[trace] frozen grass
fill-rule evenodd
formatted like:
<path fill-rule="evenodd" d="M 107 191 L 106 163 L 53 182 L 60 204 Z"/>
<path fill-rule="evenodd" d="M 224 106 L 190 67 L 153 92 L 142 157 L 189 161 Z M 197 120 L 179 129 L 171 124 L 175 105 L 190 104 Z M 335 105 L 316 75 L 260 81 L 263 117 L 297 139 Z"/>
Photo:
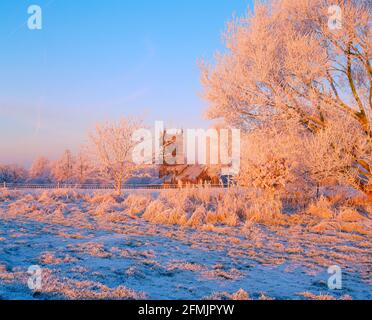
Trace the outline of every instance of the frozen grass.
<path fill-rule="evenodd" d="M 371 298 L 371 203 L 364 197 L 325 196 L 301 205 L 290 205 L 271 195 L 235 189 L 227 190 L 211 190 L 207 188 L 193 188 L 182 190 L 165 190 L 159 193 L 132 192 L 119 197 L 106 192 L 78 192 L 71 190 L 20 192 L 0 190 L 0 297 L 10 298 L 67 299 L 102 299 L 175 298 L 198 299 L 211 297 L 221 299 L 321 299 L 329 297 L 339 299 L 347 295 L 356 299 Z M 37 296 L 26 288 L 27 266 L 39 263 L 46 271 L 47 284 Z M 344 290 L 337 292 L 327 290 L 328 267 L 337 264 L 344 270 Z"/>
<path fill-rule="evenodd" d="M 158 199 L 154 201 L 149 205 L 144 213 L 143 218 L 154 223 L 179 225 L 183 226 L 200 227 L 206 225 L 215 225 L 238 226 L 248 222 L 262 222 L 270 224 L 275 224 L 280 223 L 284 220 L 281 214 L 281 202 L 274 198 L 268 195 L 264 197 L 249 193 L 245 190 L 233 189 L 221 192 L 204 187 L 206 188 L 194 188 L 179 190 L 168 190 L 161 193 Z"/>

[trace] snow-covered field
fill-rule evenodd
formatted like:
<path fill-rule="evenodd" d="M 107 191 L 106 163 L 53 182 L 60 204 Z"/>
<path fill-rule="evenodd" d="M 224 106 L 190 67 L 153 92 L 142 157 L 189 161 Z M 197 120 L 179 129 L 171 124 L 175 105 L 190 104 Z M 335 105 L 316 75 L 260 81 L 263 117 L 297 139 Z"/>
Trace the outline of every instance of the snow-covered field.
<path fill-rule="evenodd" d="M 134 192 L 119 198 L 106 193 L 79 193 L 72 191 L 13 191 L 1 190 L 0 195 L 0 299 L 207 299 L 372 299 L 371 223 L 370 216 L 340 218 L 327 221 L 311 217 L 295 215 L 284 224 L 265 224 L 242 219 L 230 219 L 231 208 L 225 203 L 227 213 L 224 219 L 213 216 L 213 210 L 219 213 L 218 203 L 205 199 L 209 206 L 207 215 L 201 213 L 203 202 L 199 199 L 205 196 L 190 193 L 184 196 L 181 191 L 172 191 L 168 196 L 163 194 Z M 40 290 L 34 291 L 28 288 L 28 268 L 32 265 L 39 265 L 42 269 L 42 285 Z M 332 290 L 328 288 L 328 266 L 339 265 L 342 271 L 342 290 Z M 181 207 L 191 206 L 191 201 L 198 202 L 198 215 L 171 214 L 171 209 L 180 210 L 176 201 L 182 201 Z M 173 199 L 169 204 L 164 203 L 166 197 Z M 153 218 L 157 209 L 160 218 Z"/>

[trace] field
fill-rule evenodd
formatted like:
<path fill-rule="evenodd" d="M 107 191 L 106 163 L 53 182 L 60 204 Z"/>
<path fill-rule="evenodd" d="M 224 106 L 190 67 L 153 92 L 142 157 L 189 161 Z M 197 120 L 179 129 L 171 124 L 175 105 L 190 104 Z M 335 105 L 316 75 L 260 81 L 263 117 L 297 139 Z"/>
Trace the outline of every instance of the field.
<path fill-rule="evenodd" d="M 79 192 L 71 190 L 36 191 L 18 191 L 0 190 L 0 299 L 372 299 L 371 225 L 370 204 L 366 199 L 355 198 L 344 200 L 323 197 L 305 206 L 295 204 L 281 206 L 273 199 L 260 201 L 249 194 L 249 199 L 238 190 L 213 190 L 203 189 L 156 191 L 131 191 L 119 197 L 106 192 Z M 42 287 L 37 290 L 29 290 L 27 283 L 29 276 L 27 270 L 32 264 L 42 267 Z M 328 286 L 328 267 L 338 265 L 342 271 L 342 290 L 331 290 Z"/>

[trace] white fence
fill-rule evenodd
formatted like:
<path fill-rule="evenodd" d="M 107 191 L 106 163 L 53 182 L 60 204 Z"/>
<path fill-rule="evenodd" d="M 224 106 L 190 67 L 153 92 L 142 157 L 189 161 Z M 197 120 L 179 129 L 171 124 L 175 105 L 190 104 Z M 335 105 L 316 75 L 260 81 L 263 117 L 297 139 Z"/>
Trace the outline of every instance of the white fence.
<path fill-rule="evenodd" d="M 4 182 L 2 185 L 3 188 L 12 190 L 27 189 L 66 189 L 89 190 L 114 190 L 115 188 L 113 184 L 67 184 L 63 183 L 41 184 L 17 183 L 8 183 Z M 183 187 L 178 185 L 158 184 L 124 184 L 122 187 L 123 190 L 138 190 L 143 189 L 150 190 L 173 189 L 178 189 Z M 209 187 L 216 188 L 222 188 L 225 186 L 219 185 L 209 185 Z M 195 185 L 195 187 L 201 187 L 201 185 Z"/>

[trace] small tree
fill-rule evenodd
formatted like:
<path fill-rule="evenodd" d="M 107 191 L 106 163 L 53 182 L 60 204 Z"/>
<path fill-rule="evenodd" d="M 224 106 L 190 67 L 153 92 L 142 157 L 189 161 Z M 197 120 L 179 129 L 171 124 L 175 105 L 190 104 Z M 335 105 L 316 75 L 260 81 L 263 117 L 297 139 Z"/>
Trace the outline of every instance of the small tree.
<path fill-rule="evenodd" d="M 287 123 L 276 123 L 272 126 L 263 125 L 252 132 L 243 136 L 242 142 L 241 165 L 241 169 L 238 178 L 239 185 L 250 187 L 266 192 L 279 195 L 293 191 L 297 185 L 302 185 L 302 192 L 305 189 L 303 172 L 303 165 L 299 160 L 299 156 L 303 148 L 303 139 L 306 134 L 303 130 L 299 132 L 299 128 L 294 122 L 291 126 Z"/>
<path fill-rule="evenodd" d="M 132 118 L 122 118 L 118 123 L 112 123 L 98 124 L 95 131 L 90 136 L 93 145 L 93 149 L 100 169 L 103 174 L 113 180 L 115 184 L 115 188 L 120 196 L 123 183 L 129 178 L 130 178 L 138 167 L 133 161 L 132 156 L 132 152 L 137 143 L 131 140 L 134 132 L 142 127 L 142 121 Z"/>
<path fill-rule="evenodd" d="M 74 174 L 77 181 L 81 184 L 85 183 L 90 177 L 92 173 L 93 169 L 91 163 L 91 162 L 85 150 L 80 150 L 76 157 L 75 161 Z"/>
<path fill-rule="evenodd" d="M 335 119 L 324 128 L 312 133 L 298 125 L 296 121 L 276 121 L 270 125 L 263 125 L 246 135 L 243 140 L 241 170 L 239 177 L 240 184 L 273 193 L 290 193 L 299 191 L 303 194 L 312 193 L 316 189 L 319 196 L 319 187 L 337 183 L 354 183 L 359 173 L 355 165 L 355 156 L 362 156 L 369 144 L 355 122 L 344 116 Z"/>
<path fill-rule="evenodd" d="M 328 182 L 354 184 L 357 179 L 367 179 L 367 175 L 364 177 L 360 176 L 359 172 L 354 164 L 355 162 L 355 156 L 362 157 L 368 147 L 368 143 L 363 134 L 359 129 L 355 122 L 351 121 L 345 117 L 336 118 L 323 129 L 317 131 L 315 134 L 306 136 L 303 142 L 302 153 L 299 154 L 305 173 L 317 187 L 317 196 L 319 196 L 319 187 Z M 368 179 L 363 183 L 368 184 Z"/>
<path fill-rule="evenodd" d="M 3 183 L 15 183 L 24 182 L 27 178 L 27 172 L 24 168 L 19 166 L 15 164 L 10 164 L 12 165 L 0 165 L 0 182 Z"/>
<path fill-rule="evenodd" d="M 52 171 L 54 178 L 59 182 L 71 182 L 73 178 L 74 174 L 73 169 L 74 171 L 74 165 L 75 161 L 71 151 L 70 150 L 66 150 L 60 160 L 59 160 L 55 163 L 53 168 Z"/>
<path fill-rule="evenodd" d="M 31 181 L 42 182 L 49 182 L 50 180 L 51 171 L 50 167 L 50 163 L 48 159 L 44 157 L 38 157 L 33 163 L 29 171 L 29 178 Z"/>

